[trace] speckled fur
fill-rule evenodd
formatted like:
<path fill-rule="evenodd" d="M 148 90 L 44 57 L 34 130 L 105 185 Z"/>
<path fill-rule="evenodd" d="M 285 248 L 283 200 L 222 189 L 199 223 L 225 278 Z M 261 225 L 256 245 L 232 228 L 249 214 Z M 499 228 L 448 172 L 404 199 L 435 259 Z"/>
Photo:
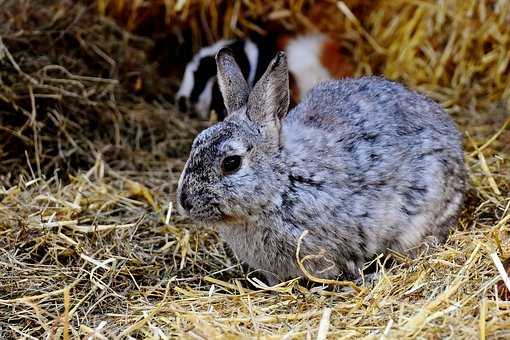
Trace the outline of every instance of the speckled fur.
<path fill-rule="evenodd" d="M 306 262 L 307 269 L 318 276 L 356 278 L 363 263 L 390 249 L 402 251 L 415 247 L 430 237 L 443 241 L 456 221 L 464 197 L 465 171 L 461 138 L 451 119 L 437 103 L 398 84 L 378 77 L 368 77 L 327 82 L 315 87 L 297 107 L 286 114 L 288 106 L 288 79 L 285 55 L 280 53 L 248 96 L 248 87 L 233 60 L 226 51 L 219 51 L 217 58 L 220 82 L 229 114 L 226 120 L 202 132 L 196 139 L 179 183 L 178 200 L 181 212 L 199 221 L 219 226 L 220 234 L 240 259 L 247 262 L 251 267 L 265 271 L 270 283 L 302 275 L 295 258 L 298 239 L 305 230 L 309 231 L 301 246 L 301 255 L 320 255 Z M 242 167 L 237 173 L 225 176 L 221 175 L 220 162 L 226 155 L 243 155 Z"/>

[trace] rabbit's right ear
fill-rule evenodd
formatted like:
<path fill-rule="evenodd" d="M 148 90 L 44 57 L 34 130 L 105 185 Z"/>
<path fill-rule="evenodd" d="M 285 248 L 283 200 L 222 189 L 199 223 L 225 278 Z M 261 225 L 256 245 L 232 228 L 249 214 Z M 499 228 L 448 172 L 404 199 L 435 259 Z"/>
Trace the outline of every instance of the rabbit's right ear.
<path fill-rule="evenodd" d="M 247 117 L 262 127 L 266 137 L 274 141 L 279 141 L 279 137 L 281 128 L 281 122 L 287 113 L 289 106 L 289 78 L 286 54 L 283 52 L 279 52 L 270 63 L 263 76 L 259 79 L 249 97 L 247 105 Z"/>
<path fill-rule="evenodd" d="M 225 106 L 229 115 L 239 109 L 246 105 L 249 94 L 249 87 L 231 51 L 227 48 L 221 48 L 216 55 L 217 73 L 219 86 L 222 94 Z"/>

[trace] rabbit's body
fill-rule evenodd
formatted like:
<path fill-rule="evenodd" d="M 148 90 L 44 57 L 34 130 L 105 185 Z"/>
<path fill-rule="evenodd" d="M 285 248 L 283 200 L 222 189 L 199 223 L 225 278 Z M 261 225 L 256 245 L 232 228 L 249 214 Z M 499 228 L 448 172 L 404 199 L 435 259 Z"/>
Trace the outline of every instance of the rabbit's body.
<path fill-rule="evenodd" d="M 309 271 L 321 277 L 356 277 L 364 262 L 389 249 L 401 251 L 417 246 L 429 236 L 444 240 L 456 219 L 463 200 L 465 177 L 461 139 L 452 121 L 438 104 L 395 83 L 374 77 L 327 82 L 315 87 L 299 105 L 278 122 L 250 115 L 251 111 L 278 115 L 278 101 L 272 104 L 270 98 L 258 98 L 241 107 L 234 105 L 230 115 L 225 121 L 203 132 L 197 139 L 180 183 L 179 194 L 182 205 L 192 217 L 219 224 L 221 235 L 238 256 L 254 268 L 265 271 L 270 282 L 302 275 L 296 261 L 296 249 L 299 237 L 308 229 L 301 245 L 300 256 L 318 255 L 304 262 Z M 213 171 L 215 161 L 230 153 L 243 154 L 242 167 L 230 176 Z M 262 95 L 275 96 L 280 89 L 268 79 Z"/>

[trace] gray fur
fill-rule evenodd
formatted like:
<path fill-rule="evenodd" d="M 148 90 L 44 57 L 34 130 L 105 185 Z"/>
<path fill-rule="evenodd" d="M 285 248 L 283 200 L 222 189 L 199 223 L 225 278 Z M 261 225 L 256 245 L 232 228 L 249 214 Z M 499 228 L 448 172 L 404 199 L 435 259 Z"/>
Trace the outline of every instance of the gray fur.
<path fill-rule="evenodd" d="M 285 53 L 279 52 L 269 65 L 267 70 L 261 78 L 256 84 L 247 102 L 247 113 L 250 120 L 257 121 L 262 125 L 272 122 L 272 124 L 279 126 L 281 120 L 287 112 L 289 105 L 289 79 Z"/>
<path fill-rule="evenodd" d="M 388 250 L 404 251 L 417 246 L 430 237 L 444 241 L 456 221 L 463 201 L 466 177 L 460 136 L 451 119 L 437 103 L 398 84 L 378 77 L 364 77 L 327 82 L 315 87 L 298 106 L 286 115 L 274 115 L 288 105 L 283 92 L 288 92 L 288 85 L 273 87 L 261 79 L 260 90 L 252 92 L 247 101 L 260 103 L 256 108 L 248 104 L 237 109 L 225 120 L 202 132 L 195 141 L 179 183 L 178 200 L 181 212 L 199 221 L 219 226 L 220 234 L 241 260 L 245 261 L 254 268 L 273 273 L 281 280 L 302 275 L 296 263 L 295 254 L 298 239 L 305 230 L 309 231 L 301 246 L 301 255 L 320 255 L 305 263 L 308 270 L 318 276 L 356 278 L 363 263 Z M 242 168 L 236 173 L 222 177 L 220 170 L 221 160 L 228 155 L 243 155 Z M 284 55 L 279 55 L 281 67 L 268 71 L 268 77 L 280 78 L 280 83 L 285 83 L 286 67 Z M 249 119 L 255 114 L 280 118 L 276 134 L 266 131 L 273 128 L 259 119 Z M 275 97 L 274 101 L 262 101 L 261 94 L 265 91 Z M 232 87 L 226 94 L 237 96 Z M 274 276 L 268 274 L 268 281 L 275 283 Z M 240 97 L 228 99 L 237 102 Z"/>
<path fill-rule="evenodd" d="M 249 87 L 238 65 L 236 64 L 235 59 L 232 53 L 229 49 L 223 48 L 218 51 L 216 56 L 216 60 L 218 72 L 218 82 L 224 101 L 225 106 L 229 114 L 245 106 L 249 95 Z"/>

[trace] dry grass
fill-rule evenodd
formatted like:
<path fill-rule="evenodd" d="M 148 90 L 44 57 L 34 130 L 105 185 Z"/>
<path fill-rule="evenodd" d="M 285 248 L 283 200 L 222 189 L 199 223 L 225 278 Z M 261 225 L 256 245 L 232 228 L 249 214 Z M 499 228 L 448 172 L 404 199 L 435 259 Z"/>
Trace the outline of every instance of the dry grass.
<path fill-rule="evenodd" d="M 362 1 L 345 4 L 341 2 L 275 1 L 271 6 L 258 1 L 238 1 L 233 7 L 214 1 L 158 1 L 173 11 L 155 17 L 147 2 L 137 1 L 135 9 L 121 7 L 126 1 L 97 1 L 105 12 L 132 20 L 129 29 L 137 29 L 141 17 L 195 32 L 203 40 L 208 33 L 201 26 L 214 19 L 213 5 L 226 9 L 224 20 L 217 16 L 218 36 L 253 32 L 253 27 L 300 30 L 310 25 L 332 32 L 342 40 L 356 62 L 358 74 L 383 73 L 430 94 L 446 107 L 465 134 L 466 159 L 472 184 L 459 225 L 446 244 L 415 260 L 393 254 L 397 264 L 386 269 L 379 266 L 380 276 L 357 291 L 347 287 L 302 287 L 297 279 L 269 288 L 231 258 L 214 231 L 201 229 L 170 213 L 175 187 L 189 143 L 201 124 L 184 119 L 168 101 L 175 83 L 157 73 L 157 66 L 147 56 L 154 43 L 150 39 L 133 36 L 95 13 L 96 7 L 64 1 L 0 1 L 0 206 L 0 338 L 14 338 L 212 338 L 263 337 L 272 338 L 508 338 L 510 334 L 510 303 L 496 266 L 510 256 L 510 66 L 510 3 L 506 1 L 380 1 L 365 8 Z M 329 20 L 311 20 L 321 13 Z"/>

